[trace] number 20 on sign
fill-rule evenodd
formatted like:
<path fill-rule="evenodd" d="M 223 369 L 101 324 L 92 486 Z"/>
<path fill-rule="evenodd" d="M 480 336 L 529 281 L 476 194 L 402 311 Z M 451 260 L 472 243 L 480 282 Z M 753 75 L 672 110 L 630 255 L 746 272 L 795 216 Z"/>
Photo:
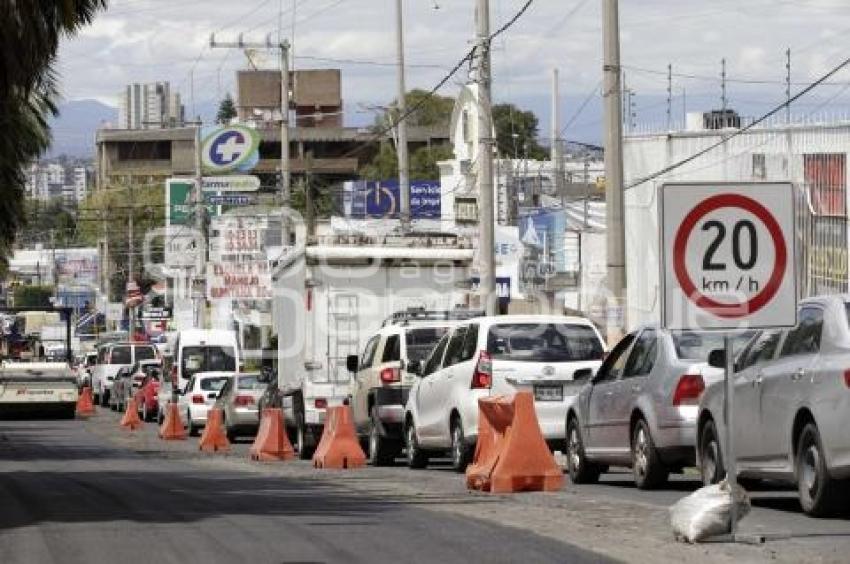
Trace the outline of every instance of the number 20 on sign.
<path fill-rule="evenodd" d="M 730 330 L 747 328 L 793 326 L 796 322 L 796 256 L 794 222 L 794 195 L 792 185 L 783 183 L 709 183 L 703 184 L 664 184 L 660 190 L 662 311 L 663 324 L 670 329 L 707 329 Z"/>

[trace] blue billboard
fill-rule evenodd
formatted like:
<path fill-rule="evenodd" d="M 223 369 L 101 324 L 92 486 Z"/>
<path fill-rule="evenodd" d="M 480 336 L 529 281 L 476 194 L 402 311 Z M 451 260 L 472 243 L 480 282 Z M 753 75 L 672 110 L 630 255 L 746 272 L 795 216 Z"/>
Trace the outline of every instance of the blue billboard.
<path fill-rule="evenodd" d="M 395 219 L 399 218 L 400 198 L 399 183 L 395 179 L 386 181 L 368 181 L 346 182 L 344 188 L 344 206 L 347 217 L 358 219 Z M 439 181 L 410 181 L 410 206 L 412 219 L 441 219 L 441 186 Z"/>

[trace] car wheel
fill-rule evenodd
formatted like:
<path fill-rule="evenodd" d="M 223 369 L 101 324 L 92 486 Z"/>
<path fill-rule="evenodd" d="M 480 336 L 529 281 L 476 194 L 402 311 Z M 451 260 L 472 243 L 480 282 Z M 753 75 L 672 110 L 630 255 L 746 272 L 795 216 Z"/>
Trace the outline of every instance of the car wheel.
<path fill-rule="evenodd" d="M 451 429 L 451 455 L 452 467 L 456 472 L 461 473 L 465 471 L 471 457 L 471 450 L 465 441 L 463 430 L 462 423 L 458 416 L 452 420 Z"/>
<path fill-rule="evenodd" d="M 311 445 L 308 445 L 307 430 L 306 425 L 303 419 L 303 415 L 299 414 L 296 419 L 297 428 L 296 431 L 296 442 L 299 458 L 302 460 L 310 460 L 312 457 L 314 449 Z"/>
<path fill-rule="evenodd" d="M 719 483 L 724 477 L 726 473 L 716 426 L 713 421 L 708 421 L 704 426 L 700 434 L 699 447 L 700 472 L 703 484 L 706 486 Z"/>
<path fill-rule="evenodd" d="M 394 462 L 395 454 L 395 450 L 389 440 L 381 435 L 379 425 L 376 420 L 374 412 L 369 422 L 368 449 L 369 463 L 373 466 L 391 466 Z"/>
<path fill-rule="evenodd" d="M 187 430 L 189 436 L 198 436 L 198 428 L 194 424 L 192 420 L 189 412 L 187 412 Z"/>
<path fill-rule="evenodd" d="M 632 438 L 632 464 L 635 484 L 640 489 L 652 489 L 667 481 L 670 472 L 662 465 L 650 434 L 648 426 L 644 420 L 639 420 L 634 428 Z"/>
<path fill-rule="evenodd" d="M 586 457 L 580 430 L 576 417 L 571 417 L 568 422 L 566 431 L 567 443 L 566 448 L 568 472 L 570 477 L 571 482 L 578 484 L 596 483 L 599 479 L 601 472 L 598 466 L 588 461 Z"/>
<path fill-rule="evenodd" d="M 827 516 L 833 514 L 844 500 L 841 490 L 841 484 L 829 476 L 821 440 L 817 426 L 813 423 L 809 423 L 804 428 L 800 436 L 796 457 L 796 466 L 797 484 L 802 508 L 805 513 L 811 516 Z"/>
<path fill-rule="evenodd" d="M 405 430 L 406 456 L 408 467 L 412 469 L 420 469 L 424 468 L 428 465 L 429 457 L 419 448 L 415 427 L 412 422 L 407 425 Z"/>

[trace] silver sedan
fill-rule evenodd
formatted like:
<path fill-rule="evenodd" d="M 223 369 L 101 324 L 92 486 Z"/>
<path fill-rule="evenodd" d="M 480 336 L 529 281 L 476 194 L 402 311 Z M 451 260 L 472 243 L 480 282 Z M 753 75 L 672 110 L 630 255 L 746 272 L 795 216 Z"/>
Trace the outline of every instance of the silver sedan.
<path fill-rule="evenodd" d="M 266 388 L 266 383 L 260 381 L 259 373 L 235 373 L 227 382 L 218 394 L 215 406 L 223 410 L 224 425 L 228 439 L 232 440 L 239 436 L 255 435 L 259 427 L 260 415 L 258 406 L 260 399 Z"/>
<path fill-rule="evenodd" d="M 800 306 L 797 326 L 791 329 L 764 330 L 756 335 L 736 359 L 734 383 L 735 429 L 735 446 L 738 476 L 743 479 L 773 479 L 796 483 L 804 512 L 817 516 L 830 514 L 850 501 L 846 493 L 850 484 L 850 328 L 848 317 L 850 296 L 830 296 L 804 300 Z M 718 384 L 708 387 L 701 401 L 698 428 L 698 455 L 704 483 L 715 483 L 724 477 L 725 431 L 723 413 L 724 385 Z"/>

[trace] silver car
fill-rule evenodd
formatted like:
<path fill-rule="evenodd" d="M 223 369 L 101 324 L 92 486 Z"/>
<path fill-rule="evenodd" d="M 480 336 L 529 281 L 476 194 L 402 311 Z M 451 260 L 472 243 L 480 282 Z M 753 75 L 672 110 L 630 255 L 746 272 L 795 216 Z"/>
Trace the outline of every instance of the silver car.
<path fill-rule="evenodd" d="M 258 407 L 259 401 L 266 388 L 266 382 L 260 382 L 259 373 L 234 373 L 218 394 L 215 406 L 223 410 L 224 425 L 227 436 L 230 441 L 239 436 L 255 435 L 258 429 L 260 420 Z"/>
<path fill-rule="evenodd" d="M 652 327 L 644 327 L 627 335 L 614 347 L 590 382 L 584 385 L 567 413 L 566 426 L 568 468 L 571 480 L 576 483 L 595 482 L 609 465 L 632 466 L 635 484 L 643 490 L 665 483 L 671 471 L 679 471 L 695 462 L 694 443 L 699 400 L 706 384 L 722 379 L 722 370 L 707 366 L 708 353 L 722 344 L 722 335 L 687 331 L 669 331 Z"/>
<path fill-rule="evenodd" d="M 738 475 L 743 479 L 776 479 L 797 484 L 802 508 L 808 514 L 817 516 L 829 514 L 850 500 L 846 493 L 850 478 L 850 328 L 848 324 L 850 296 L 832 296 L 804 300 L 800 305 L 797 326 L 792 329 L 765 330 L 757 334 L 736 358 L 734 387 L 735 423 L 735 445 Z M 698 427 L 698 456 L 704 483 L 715 483 L 725 475 L 724 463 L 723 384 L 709 386 L 701 400 Z"/>

